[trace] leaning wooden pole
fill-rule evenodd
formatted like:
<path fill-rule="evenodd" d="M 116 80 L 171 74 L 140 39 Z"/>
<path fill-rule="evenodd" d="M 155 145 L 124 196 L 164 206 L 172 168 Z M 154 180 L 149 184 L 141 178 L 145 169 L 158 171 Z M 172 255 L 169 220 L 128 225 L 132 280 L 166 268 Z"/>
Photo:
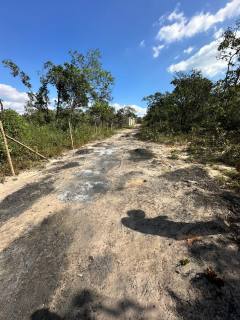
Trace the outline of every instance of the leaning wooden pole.
<path fill-rule="evenodd" d="M 34 150 L 28 146 L 27 146 L 14 138 L 11 137 L 7 135 L 6 136 L 9 140 L 13 141 L 18 144 L 27 149 L 33 153 L 46 160 L 48 160 L 46 157 Z"/>
<path fill-rule="evenodd" d="M 15 176 L 14 166 L 13 168 L 13 166 L 11 157 L 10 152 L 9 150 L 7 141 L 3 126 L 1 119 L 0 121 L 0 130 L 2 134 L 3 138 L 3 140 L 5 147 L 8 160 L 9 165 L 11 170 L 12 175 Z"/>
<path fill-rule="evenodd" d="M 74 146 L 72 133 L 72 129 L 70 120 L 68 121 L 69 125 L 69 129 L 71 141 L 72 148 L 74 151 Z"/>

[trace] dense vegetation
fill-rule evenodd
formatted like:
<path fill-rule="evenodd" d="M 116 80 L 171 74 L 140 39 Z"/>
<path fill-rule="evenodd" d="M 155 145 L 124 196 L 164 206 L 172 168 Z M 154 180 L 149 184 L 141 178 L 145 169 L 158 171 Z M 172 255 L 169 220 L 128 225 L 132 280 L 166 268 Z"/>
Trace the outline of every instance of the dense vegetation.
<path fill-rule="evenodd" d="M 215 83 L 203 76 L 201 72 L 194 70 L 189 73 L 177 73 L 171 83 L 174 91 L 163 93 L 158 92 L 143 99 L 147 102 L 148 107 L 142 128 L 141 137 L 145 139 L 150 139 L 154 141 L 172 141 L 183 140 L 190 141 L 188 150 L 194 159 L 200 160 L 204 162 L 219 161 L 229 165 L 237 165 L 240 161 L 240 38 L 239 34 L 240 28 L 240 23 L 224 32 L 218 49 L 219 53 L 218 59 L 223 59 L 227 64 L 227 71 L 224 79 L 220 80 Z"/>
<path fill-rule="evenodd" d="M 111 97 L 111 92 L 114 80 L 110 72 L 103 69 L 101 62 L 100 51 L 94 50 L 88 52 L 85 56 L 77 52 L 70 52 L 70 57 L 69 61 L 57 65 L 50 61 L 46 62 L 43 67 L 43 72 L 40 77 L 40 88 L 34 92 L 29 76 L 24 72 L 11 60 L 4 60 L 3 64 L 10 69 L 11 74 L 15 77 L 19 77 L 21 81 L 26 88 L 29 99 L 25 107 L 25 112 L 22 116 L 12 110 L 4 110 L 2 101 L 0 98 L 1 111 L 0 116 L 7 134 L 22 142 L 48 157 L 60 154 L 62 151 L 71 147 L 71 142 L 69 134 L 69 121 L 71 124 L 74 142 L 74 146 L 77 147 L 93 139 L 99 139 L 111 135 L 115 128 L 125 126 L 126 120 L 129 116 L 135 117 L 135 110 L 130 107 L 126 107 L 117 111 L 110 105 Z M 13 142 L 9 141 L 10 149 L 15 169 L 17 170 L 28 167 L 39 158 Z M 0 137 L 0 175 L 9 174 L 9 168 L 6 162 L 6 154 L 3 144 L 2 137 Z M 51 90 L 56 96 L 54 103 L 51 103 L 50 94 Z"/>

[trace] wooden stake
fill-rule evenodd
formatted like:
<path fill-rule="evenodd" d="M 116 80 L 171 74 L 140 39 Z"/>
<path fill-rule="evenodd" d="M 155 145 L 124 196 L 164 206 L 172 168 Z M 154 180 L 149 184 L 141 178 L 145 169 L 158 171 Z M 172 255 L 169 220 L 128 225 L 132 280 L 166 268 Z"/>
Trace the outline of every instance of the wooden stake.
<path fill-rule="evenodd" d="M 73 138 L 72 133 L 72 129 L 71 124 L 69 119 L 69 129 L 71 141 L 72 149 L 74 150 Z"/>
<path fill-rule="evenodd" d="M 5 147 L 8 160 L 12 175 L 15 176 L 15 173 L 11 158 L 10 152 L 8 146 L 6 137 L 3 126 L 1 119 L 0 122 L 0 128 L 3 138 L 3 140 Z"/>
<path fill-rule="evenodd" d="M 6 136 L 8 139 L 13 141 L 18 144 L 27 149 L 33 153 L 46 160 L 48 160 L 46 157 L 34 150 L 28 146 L 27 146 L 14 138 L 11 137 L 7 135 Z"/>

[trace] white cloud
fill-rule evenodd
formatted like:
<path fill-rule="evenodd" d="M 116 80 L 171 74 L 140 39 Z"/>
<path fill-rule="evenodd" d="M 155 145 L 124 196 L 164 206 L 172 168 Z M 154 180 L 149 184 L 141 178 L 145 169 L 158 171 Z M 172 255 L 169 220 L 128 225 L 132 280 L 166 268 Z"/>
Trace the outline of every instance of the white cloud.
<path fill-rule="evenodd" d="M 179 12 L 178 8 L 173 11 L 168 17 L 167 20 L 172 23 L 161 27 L 157 35 L 157 40 L 166 42 L 168 43 L 191 37 L 198 33 L 206 31 L 217 24 L 231 18 L 236 17 L 240 14 L 240 0 L 231 0 L 224 7 L 220 9 L 214 14 L 207 12 L 206 13 L 202 12 L 193 16 L 190 19 L 186 18 L 183 12 Z"/>
<path fill-rule="evenodd" d="M 27 93 L 18 91 L 17 89 L 9 85 L 4 84 L 0 84 L 0 97 L 3 101 L 3 104 L 4 108 L 9 108 L 14 110 L 20 113 L 23 113 L 24 111 L 24 107 L 28 99 Z"/>
<path fill-rule="evenodd" d="M 216 29 L 214 35 L 212 36 L 216 39 L 218 39 L 223 35 L 224 31 L 223 28 L 219 28 L 221 29 Z"/>
<path fill-rule="evenodd" d="M 160 54 L 160 52 L 164 47 L 164 45 L 158 45 L 160 46 L 155 46 L 151 49 L 153 49 L 153 56 L 154 58 L 158 58 Z"/>
<path fill-rule="evenodd" d="M 193 49 L 194 51 L 194 47 L 190 47 L 192 46 L 189 47 L 186 49 L 184 51 L 185 54 L 189 54 L 192 53 Z"/>
<path fill-rule="evenodd" d="M 193 69 L 201 70 L 205 76 L 213 77 L 220 74 L 224 72 L 226 68 L 226 62 L 222 60 L 217 59 L 219 42 L 219 39 L 211 42 L 205 45 L 197 52 L 189 58 L 185 60 L 180 61 L 179 63 L 170 65 L 168 71 L 172 73 L 177 72 L 183 71 L 184 72 Z"/>
<path fill-rule="evenodd" d="M 139 44 L 140 47 L 143 48 L 146 46 L 145 41 L 146 40 L 142 40 Z"/>
<path fill-rule="evenodd" d="M 136 105 L 122 105 L 117 103 L 113 103 L 112 106 L 117 110 L 118 110 L 127 106 L 129 106 L 135 109 L 137 113 L 137 115 L 143 117 L 146 113 L 147 109 Z"/>

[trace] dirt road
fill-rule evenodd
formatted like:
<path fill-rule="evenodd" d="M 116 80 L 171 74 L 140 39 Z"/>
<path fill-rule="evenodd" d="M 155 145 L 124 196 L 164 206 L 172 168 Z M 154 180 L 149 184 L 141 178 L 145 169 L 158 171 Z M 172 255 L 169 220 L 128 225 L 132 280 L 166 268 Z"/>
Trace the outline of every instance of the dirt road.
<path fill-rule="evenodd" d="M 135 130 L 127 130 L 99 143 L 90 144 L 49 163 L 40 171 L 22 173 L 17 180 L 10 179 L 0 187 L 0 319 L 5 320 L 122 319 L 240 319 L 240 256 L 236 233 L 239 229 L 240 198 L 218 186 L 208 169 L 200 165 L 190 163 L 183 159 L 169 159 L 171 147 L 138 141 L 135 137 Z"/>

